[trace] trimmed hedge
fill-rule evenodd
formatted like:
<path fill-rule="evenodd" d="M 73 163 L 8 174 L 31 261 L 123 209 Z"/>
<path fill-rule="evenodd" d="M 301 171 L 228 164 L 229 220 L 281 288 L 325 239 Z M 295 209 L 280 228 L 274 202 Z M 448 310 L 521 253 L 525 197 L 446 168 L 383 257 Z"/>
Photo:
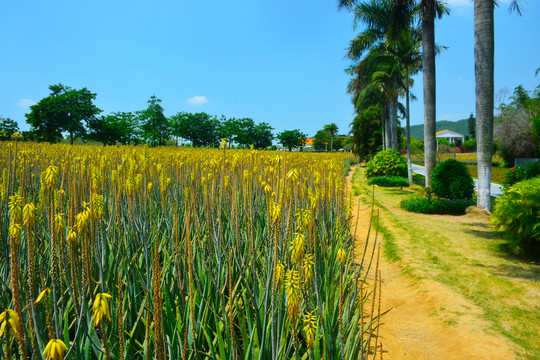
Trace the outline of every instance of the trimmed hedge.
<path fill-rule="evenodd" d="M 407 211 L 411 212 L 427 214 L 457 215 L 461 215 L 465 214 L 465 211 L 469 206 L 474 205 L 472 201 L 467 199 L 457 199 L 453 200 L 425 197 L 418 197 L 414 198 L 402 200 L 400 204 L 401 208 Z"/>
<path fill-rule="evenodd" d="M 512 250 L 517 253 L 538 256 L 540 256 L 540 177 L 536 177 L 516 184 L 497 200 L 492 217 L 492 223 L 500 230 L 504 231 L 504 237 L 507 239 Z"/>
<path fill-rule="evenodd" d="M 434 194 L 440 198 L 456 200 L 454 199 L 466 199 L 470 200 L 474 194 L 474 182 L 465 164 L 454 159 L 450 159 L 438 164 L 433 170 L 431 176 L 431 188 Z"/>
<path fill-rule="evenodd" d="M 402 157 L 398 151 L 390 149 L 378 152 L 367 164 L 366 169 L 366 177 L 368 179 L 379 176 L 396 176 L 407 177 L 407 161 Z"/>
<path fill-rule="evenodd" d="M 378 176 L 368 180 L 368 184 L 371 185 L 375 185 L 383 187 L 409 187 L 409 184 L 408 179 L 400 176 Z"/>

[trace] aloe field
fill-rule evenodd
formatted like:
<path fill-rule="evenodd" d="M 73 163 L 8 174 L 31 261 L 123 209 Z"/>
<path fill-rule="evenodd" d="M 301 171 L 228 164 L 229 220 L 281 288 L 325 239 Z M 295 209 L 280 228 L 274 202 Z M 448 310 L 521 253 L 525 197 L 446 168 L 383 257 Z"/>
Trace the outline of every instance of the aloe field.
<path fill-rule="evenodd" d="M 346 154 L 311 154 L 246 150 L 217 149 L 74 146 L 9 142 L 0 145 L 0 359 L 290 359 L 362 359 L 376 356 L 379 311 L 376 305 L 377 282 L 364 283 L 369 267 L 353 262 L 354 244 L 350 231 L 352 216 L 349 196 L 345 190 Z M 365 257 L 367 263 L 375 263 L 371 249 Z"/>

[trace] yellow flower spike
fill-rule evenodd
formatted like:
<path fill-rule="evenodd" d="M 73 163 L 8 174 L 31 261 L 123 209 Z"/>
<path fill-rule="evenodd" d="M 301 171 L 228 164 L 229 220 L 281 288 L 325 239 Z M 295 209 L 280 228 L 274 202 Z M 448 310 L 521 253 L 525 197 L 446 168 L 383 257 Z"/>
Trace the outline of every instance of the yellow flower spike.
<path fill-rule="evenodd" d="M 147 184 L 147 192 L 151 192 L 152 190 L 153 184 L 154 183 L 150 182 Z"/>
<path fill-rule="evenodd" d="M 50 165 L 45 171 L 45 182 L 46 186 L 50 189 L 55 188 L 58 184 L 58 179 L 59 171 L 57 166 Z"/>
<path fill-rule="evenodd" d="M 299 233 L 293 233 L 297 236 L 291 241 L 291 259 L 295 262 L 300 263 L 304 256 L 304 248 L 305 238 L 303 234 Z"/>
<path fill-rule="evenodd" d="M 0 339 L 6 331 L 6 330 L 13 335 L 17 336 L 22 333 L 22 331 L 19 318 L 17 314 L 14 310 L 10 309 L 6 309 L 5 311 L 0 314 Z M 8 327 L 9 324 L 9 329 Z"/>
<path fill-rule="evenodd" d="M 76 241 L 77 239 L 77 233 L 74 229 L 70 227 L 68 234 L 67 241 L 68 243 L 72 243 Z"/>
<path fill-rule="evenodd" d="M 36 305 L 43 299 L 45 295 L 49 294 L 51 292 L 50 288 L 47 288 L 41 292 L 36 300 L 35 299 L 34 305 Z"/>
<path fill-rule="evenodd" d="M 64 358 L 64 352 L 68 350 L 67 346 L 66 345 L 62 340 L 58 339 L 54 339 L 49 341 L 43 353 L 43 355 L 46 359 L 47 360 L 63 360 Z"/>
<path fill-rule="evenodd" d="M 313 254 L 307 253 L 309 254 L 306 254 L 304 259 L 303 262 L 303 268 L 304 272 L 305 282 L 308 283 L 312 280 L 313 272 L 313 267 L 314 263 L 313 258 Z"/>
<path fill-rule="evenodd" d="M 36 207 L 33 203 L 29 203 L 24 206 L 23 211 L 23 224 L 26 226 L 35 222 L 36 211 Z"/>
<path fill-rule="evenodd" d="M 337 253 L 337 259 L 339 260 L 342 265 L 345 264 L 347 257 L 345 250 L 342 248 L 340 248 Z"/>
<path fill-rule="evenodd" d="M 112 296 L 106 293 L 98 293 L 94 301 L 93 306 L 93 314 L 92 321 L 95 327 L 99 324 L 104 316 L 105 316 L 111 321 L 108 299 L 112 298 Z"/>
<path fill-rule="evenodd" d="M 277 265 L 275 278 L 276 280 L 276 284 L 280 287 L 282 286 L 284 282 L 285 272 L 285 268 L 283 264 L 278 260 Z"/>
<path fill-rule="evenodd" d="M 224 138 L 221 140 L 220 149 L 227 149 L 227 143 L 226 138 Z"/>
<path fill-rule="evenodd" d="M 305 315 L 303 320 L 304 322 L 304 327 L 303 329 L 306 334 L 306 340 L 307 346 L 311 348 L 312 347 L 314 346 L 315 336 L 317 329 L 317 319 L 313 312 L 309 312 Z"/>
<path fill-rule="evenodd" d="M 89 214 L 88 210 L 86 210 L 76 215 L 76 223 L 77 231 L 79 232 L 83 232 L 87 229 L 88 225 L 88 220 Z"/>
<path fill-rule="evenodd" d="M 54 227 L 56 232 L 59 233 L 63 231 L 65 227 L 65 222 L 63 218 L 64 214 L 62 213 L 58 213 L 60 214 L 56 214 L 54 220 Z"/>
<path fill-rule="evenodd" d="M 285 290 L 287 297 L 287 306 L 288 316 L 290 320 L 296 320 L 298 317 L 300 301 L 299 273 L 295 270 L 289 270 L 286 275 L 285 286 Z"/>

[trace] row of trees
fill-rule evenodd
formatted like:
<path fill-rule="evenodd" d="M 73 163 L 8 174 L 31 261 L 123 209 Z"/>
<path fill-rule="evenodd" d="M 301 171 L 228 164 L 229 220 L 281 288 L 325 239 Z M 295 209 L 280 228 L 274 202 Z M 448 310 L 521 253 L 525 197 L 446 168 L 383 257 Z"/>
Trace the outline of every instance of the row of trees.
<path fill-rule="evenodd" d="M 92 103 L 97 96 L 86 88 L 76 90 L 61 84 L 49 86 L 50 94 L 31 107 L 31 111 L 26 116 L 26 120 L 31 126 L 29 136 L 39 141 L 57 142 L 67 131 L 72 145 L 75 138 L 79 138 L 97 141 L 110 145 L 115 144 L 130 144 L 147 143 L 153 146 L 165 145 L 174 136 L 177 146 L 179 138 L 191 142 L 195 147 L 208 146 L 213 147 L 218 146 L 222 138 L 227 138 L 229 142 L 239 147 L 253 147 L 259 149 L 270 147 L 274 138 L 271 125 L 263 122 L 258 124 L 251 118 L 218 118 L 203 112 L 199 113 L 180 112 L 168 118 L 164 114 L 160 99 L 153 95 L 149 100 L 146 109 L 134 112 L 117 112 L 99 116 L 102 110 Z M 16 122 L 6 118 L 0 125 L 11 131 Z"/>
<path fill-rule="evenodd" d="M 448 13 L 443 3 L 436 0 L 338 0 L 338 6 L 354 12 L 355 22 L 365 25 L 365 30 L 352 40 L 347 54 L 355 63 L 347 70 L 353 77 L 349 85 L 358 114 L 351 127 L 357 151 L 362 156 L 374 146 L 395 149 L 397 145 L 397 113 L 401 110 L 407 122 L 407 149 L 409 168 L 409 181 L 412 182 L 408 106 L 410 98 L 411 75 L 421 70 L 423 74 L 424 123 L 426 187 L 430 187 L 432 171 L 436 162 L 436 135 L 435 55 L 438 50 L 435 44 L 434 19 Z M 474 45 L 476 97 L 478 167 L 479 178 L 477 206 L 490 209 L 490 192 L 493 134 L 493 123 L 494 19 L 495 0 L 474 0 Z M 518 0 L 513 0 L 510 8 L 519 11 Z M 405 107 L 401 106 L 397 100 L 399 96 L 405 97 Z"/>

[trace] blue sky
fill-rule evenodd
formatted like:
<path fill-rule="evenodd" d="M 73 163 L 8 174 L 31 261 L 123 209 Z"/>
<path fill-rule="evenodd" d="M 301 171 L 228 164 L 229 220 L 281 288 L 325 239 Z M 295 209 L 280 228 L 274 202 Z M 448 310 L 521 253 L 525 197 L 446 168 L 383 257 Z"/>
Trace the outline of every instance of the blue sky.
<path fill-rule="evenodd" d="M 161 99 L 167 116 L 183 111 L 202 112 L 229 117 L 251 117 L 257 122 L 268 122 L 278 131 L 297 128 L 310 135 L 332 121 L 338 125 L 341 133 L 348 132 L 354 111 L 346 87 L 349 79 L 343 70 L 350 64 L 344 57 L 348 44 L 355 34 L 350 14 L 337 11 L 335 0 L 320 0 L 138 1 L 21 1 L 0 2 L 0 115 L 17 120 L 22 131 L 29 129 L 24 119 L 30 105 L 49 95 L 48 85 L 59 83 L 75 88 L 86 87 L 97 94 L 96 103 L 106 114 L 117 111 L 135 111 L 144 109 L 149 98 L 154 94 Z M 457 120 L 468 117 L 474 110 L 473 19 L 472 1 L 467 0 L 450 0 L 451 14 L 436 23 L 436 42 L 450 48 L 437 58 L 437 120 Z M 540 66 L 540 45 L 539 34 L 540 1 L 529 0 L 523 8 L 523 16 L 508 13 L 508 5 L 503 0 L 496 10 L 496 34 L 495 85 L 497 102 L 499 90 L 506 89 L 507 99 L 516 85 L 522 84 L 528 89 L 534 89 L 540 82 L 540 75 L 535 78 L 534 73 Z M 422 78 L 418 75 L 413 90 L 419 100 L 411 104 L 411 124 L 423 123 Z"/>

